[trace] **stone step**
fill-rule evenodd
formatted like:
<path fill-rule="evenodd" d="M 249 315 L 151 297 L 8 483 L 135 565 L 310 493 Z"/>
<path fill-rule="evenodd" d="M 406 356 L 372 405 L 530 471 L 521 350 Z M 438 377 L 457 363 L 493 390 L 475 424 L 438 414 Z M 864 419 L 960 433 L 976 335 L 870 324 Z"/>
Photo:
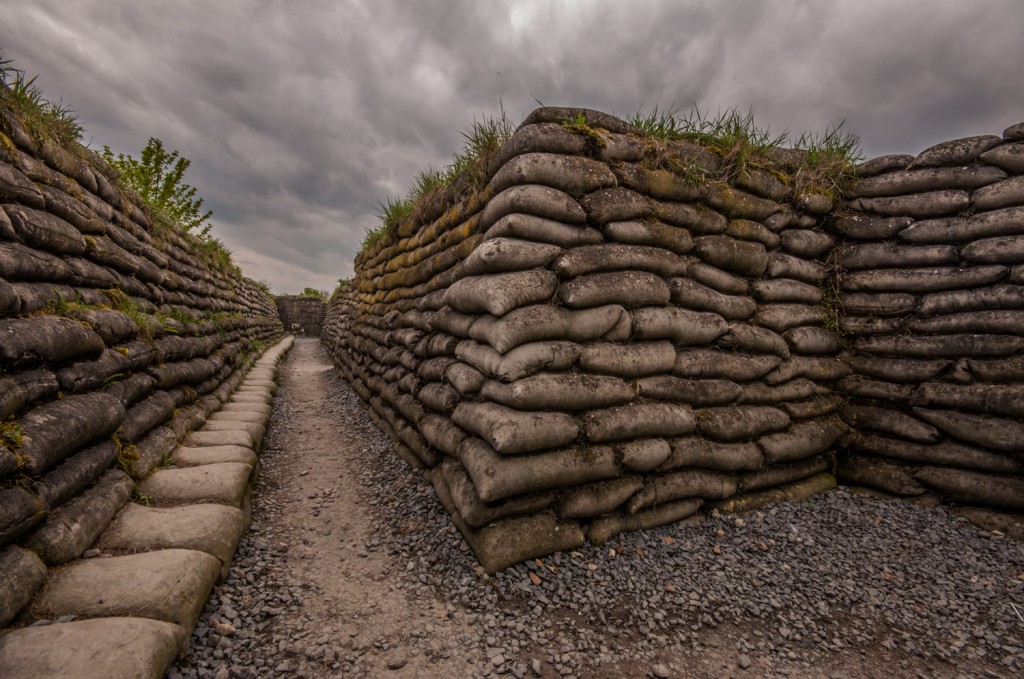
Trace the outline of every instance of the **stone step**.
<path fill-rule="evenodd" d="M 264 413 L 269 418 L 272 412 L 272 406 L 265 403 L 228 403 L 223 404 L 219 412 L 253 412 Z"/>
<path fill-rule="evenodd" d="M 266 426 L 269 419 L 261 413 L 249 412 L 227 412 L 219 411 L 212 414 L 207 420 L 207 422 L 214 421 L 223 421 L 248 422 L 257 423 Z"/>
<path fill-rule="evenodd" d="M 217 432 L 240 431 L 248 433 L 256 443 L 256 447 L 259 447 L 265 433 L 265 425 L 261 423 L 234 421 L 212 420 L 205 423 L 198 431 L 201 432 Z"/>
<path fill-rule="evenodd" d="M 139 492 L 158 505 L 193 504 L 211 502 L 226 504 L 241 508 L 249 489 L 249 481 L 254 469 L 250 465 L 234 462 L 223 462 L 179 469 L 160 469 L 141 482 Z"/>
<path fill-rule="evenodd" d="M 250 448 L 243 446 L 226 445 L 224 446 L 187 447 L 179 447 L 172 453 L 172 459 L 176 467 L 182 468 L 229 462 L 246 464 L 256 469 L 259 457 Z"/>
<path fill-rule="evenodd" d="M 109 617 L 12 630 L 0 636 L 0 677 L 43 679 L 161 679 L 173 660 L 183 651 L 188 635 L 184 627 L 163 621 L 137 617 Z"/>
<path fill-rule="evenodd" d="M 229 431 L 218 431 L 202 430 L 191 433 L 184 439 L 183 444 L 189 447 L 219 446 L 226 445 L 237 445 L 256 450 L 263 436 L 257 437 L 248 431 L 237 429 Z"/>

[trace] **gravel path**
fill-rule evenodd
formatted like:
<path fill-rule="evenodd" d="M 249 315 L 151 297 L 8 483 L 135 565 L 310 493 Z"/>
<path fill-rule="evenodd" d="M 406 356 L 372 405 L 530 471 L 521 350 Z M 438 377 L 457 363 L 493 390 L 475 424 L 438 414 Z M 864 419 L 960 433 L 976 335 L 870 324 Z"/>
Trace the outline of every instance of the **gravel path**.
<path fill-rule="evenodd" d="M 242 541 L 228 580 L 215 591 L 192 637 L 190 654 L 168 672 L 168 678 L 513 676 L 574 677 L 1011 677 L 1024 675 L 1024 544 L 981 531 L 939 510 L 863 497 L 841 490 L 743 516 L 714 516 L 697 526 L 673 526 L 627 534 L 606 544 L 518 565 L 496 576 L 484 575 L 425 480 L 399 461 L 348 385 L 334 373 L 316 339 L 299 339 L 286 361 L 262 460 L 262 477 L 255 493 L 252 529 Z"/>

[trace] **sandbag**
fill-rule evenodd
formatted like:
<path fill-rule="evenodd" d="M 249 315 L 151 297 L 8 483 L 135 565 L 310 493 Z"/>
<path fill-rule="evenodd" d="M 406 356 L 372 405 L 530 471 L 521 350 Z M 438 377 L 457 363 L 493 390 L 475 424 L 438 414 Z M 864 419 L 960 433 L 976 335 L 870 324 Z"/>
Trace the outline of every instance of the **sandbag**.
<path fill-rule="evenodd" d="M 855 448 L 875 455 L 900 460 L 914 464 L 924 464 L 966 468 L 986 472 L 1008 474 L 1019 474 L 1024 472 L 1024 463 L 1007 456 L 953 441 L 946 441 L 936 444 L 917 444 L 874 434 L 855 437 L 852 444 Z"/>
<path fill-rule="evenodd" d="M 775 386 L 755 382 L 745 385 L 737 399 L 737 403 L 758 405 L 765 404 L 778 404 L 783 402 L 805 400 L 818 394 L 819 387 L 813 381 L 802 378 L 798 378 L 787 381 Z"/>
<path fill-rule="evenodd" d="M 894 335 L 860 337 L 854 340 L 854 348 L 859 352 L 888 356 L 918 358 L 948 358 L 952 359 L 965 358 L 1007 357 L 1024 351 L 1024 337 L 1001 335 L 969 334 L 932 336 Z"/>
<path fill-rule="evenodd" d="M 861 314 L 877 316 L 898 316 L 915 310 L 919 298 L 909 293 L 892 292 L 894 293 L 843 293 L 839 295 L 839 303 L 845 314 Z"/>
<path fill-rule="evenodd" d="M 614 513 L 600 517 L 589 524 L 586 530 L 586 538 L 593 544 L 600 545 L 624 531 L 641 530 L 676 522 L 694 516 L 704 502 L 698 498 L 688 498 L 666 503 L 634 514 Z"/>
<path fill-rule="evenodd" d="M 746 319 L 753 315 L 756 310 L 756 303 L 748 297 L 723 294 L 689 279 L 681 278 L 673 278 L 669 282 L 671 301 L 675 304 L 693 310 L 714 312 L 728 320 L 737 321 Z"/>
<path fill-rule="evenodd" d="M 930 294 L 922 297 L 918 311 L 919 315 L 927 317 L 942 314 L 975 311 L 984 311 L 1000 309 L 1024 309 L 1024 287 L 1016 285 L 998 285 L 996 286 L 967 290 L 960 290 Z"/>
<path fill-rule="evenodd" d="M 780 242 L 780 237 L 760 223 L 744 219 L 734 219 L 729 221 L 728 227 L 726 231 L 726 235 L 743 241 L 751 241 L 759 243 L 769 250 L 777 248 Z"/>
<path fill-rule="evenodd" d="M 453 503 L 466 523 L 474 528 L 514 515 L 532 513 L 542 510 L 552 503 L 555 496 L 553 492 L 535 493 L 517 496 L 490 504 L 484 503 L 480 498 L 469 476 L 456 460 L 449 458 L 444 460 L 440 468 L 445 478 Z"/>
<path fill-rule="evenodd" d="M 894 383 L 882 380 L 876 380 L 857 375 L 853 375 L 840 380 L 837 386 L 839 391 L 845 395 L 865 399 L 889 401 L 896 403 L 909 403 L 913 393 L 914 385 L 905 383 Z"/>
<path fill-rule="evenodd" d="M 850 405 L 843 410 L 841 416 L 845 422 L 857 431 L 873 431 L 911 441 L 922 443 L 937 443 L 943 438 L 939 430 L 922 420 L 907 414 L 887 408 L 859 405 Z"/>
<path fill-rule="evenodd" d="M 606 224 L 604 228 L 604 234 L 607 241 L 636 245 L 643 245 L 663 248 L 679 255 L 684 255 L 690 252 L 693 246 L 692 238 L 687 230 L 656 221 L 621 221 Z"/>
<path fill-rule="evenodd" d="M 31 247 L 57 255 L 82 255 L 86 248 L 86 242 L 81 232 L 71 224 L 50 213 L 16 205 L 8 205 L 4 208 L 19 239 Z"/>
<path fill-rule="evenodd" d="M 813 325 L 821 322 L 825 315 L 825 311 L 821 306 L 804 304 L 780 303 L 760 304 L 752 319 L 754 323 L 769 329 L 776 333 L 781 333 L 791 328 L 806 325 Z"/>
<path fill-rule="evenodd" d="M 449 418 L 430 413 L 424 416 L 417 425 L 419 432 L 428 443 L 445 454 L 453 457 L 457 456 L 459 447 L 468 435 L 453 423 Z"/>
<path fill-rule="evenodd" d="M 961 502 L 1017 511 L 1024 511 L 1024 478 L 1004 476 L 997 476 L 941 467 L 924 467 L 913 475 L 920 482 L 937 491 L 945 497 Z"/>
<path fill-rule="evenodd" d="M 797 354 L 834 354 L 839 351 L 841 344 L 838 336 L 830 330 L 820 327 L 805 326 L 788 329 L 782 335 L 791 351 Z"/>
<path fill-rule="evenodd" d="M 781 205 L 773 201 L 757 197 L 723 183 L 713 182 L 703 184 L 704 198 L 708 205 L 732 219 L 739 218 L 761 221 L 766 219 L 782 209 Z"/>
<path fill-rule="evenodd" d="M 129 360 L 119 352 L 111 349 L 106 349 L 95 361 L 81 361 L 57 371 L 57 378 L 63 391 L 73 393 L 97 390 L 108 383 L 116 380 L 129 371 Z"/>
<path fill-rule="evenodd" d="M 446 415 L 450 415 L 461 401 L 460 393 L 450 385 L 438 383 L 431 383 L 422 387 L 416 394 L 416 398 L 425 406 L 431 410 Z"/>
<path fill-rule="evenodd" d="M 579 358 L 579 366 L 582 371 L 624 377 L 634 377 L 671 372 L 675 363 L 676 353 L 672 343 L 668 341 L 651 341 L 617 344 L 600 342 L 583 345 Z"/>
<path fill-rule="evenodd" d="M 463 363 L 455 363 L 450 365 L 445 374 L 445 378 L 463 397 L 471 397 L 477 394 L 483 386 L 487 379 L 481 372 L 470 366 Z"/>
<path fill-rule="evenodd" d="M 642 194 L 661 200 L 692 202 L 699 200 L 702 191 L 699 184 L 668 170 L 658 169 L 651 169 L 635 164 L 620 164 L 615 169 L 615 173 L 622 184 Z"/>
<path fill-rule="evenodd" d="M 0 319 L 0 366 L 7 368 L 17 368 L 41 362 L 56 363 L 77 359 L 98 357 L 106 347 L 99 335 L 78 321 L 70 318 L 47 316 L 37 316 L 28 318 L 14 318 Z"/>
<path fill-rule="evenodd" d="M 636 472 L 647 472 L 655 469 L 664 463 L 669 457 L 671 453 L 670 444 L 666 440 L 657 438 L 616 442 L 611 446 L 616 457 L 624 469 Z"/>
<path fill-rule="evenodd" d="M 831 356 L 811 356 L 793 355 L 771 372 L 764 376 L 764 382 L 772 386 L 781 384 L 790 380 L 802 377 L 821 382 L 830 382 L 841 378 L 851 373 L 851 369 Z"/>
<path fill-rule="evenodd" d="M 778 356 L 753 356 L 709 349 L 685 349 L 677 352 L 676 362 L 672 373 L 680 377 L 714 379 L 724 379 L 739 382 L 743 382 L 761 378 L 776 368 L 782 362 Z"/>
<path fill-rule="evenodd" d="M 713 265 L 738 274 L 754 277 L 760 276 L 767 267 L 767 255 L 764 245 L 735 239 L 723 236 L 702 236 L 694 239 L 694 252 L 703 259 Z"/>
<path fill-rule="evenodd" d="M 564 518 L 590 518 L 607 514 L 624 504 L 631 495 L 642 488 L 643 482 L 639 476 L 625 476 L 619 478 L 582 485 L 562 492 L 559 497 L 559 515 Z"/>
<path fill-rule="evenodd" d="M 1011 207 L 1002 209 L 978 213 L 968 218 L 957 217 L 920 221 L 900 232 L 899 239 L 911 243 L 957 243 L 980 240 L 984 238 L 1016 235 L 1024 233 L 1024 207 Z"/>
<path fill-rule="evenodd" d="M 521 185 L 508 188 L 492 198 L 487 204 L 480 217 L 480 230 L 485 231 L 504 216 L 515 213 L 519 213 L 571 224 L 582 224 L 586 222 L 586 214 L 577 202 L 565 193 L 552 188 L 539 185 Z"/>
<path fill-rule="evenodd" d="M 619 272 L 599 273 L 578 277 L 561 285 L 559 297 L 566 306 L 573 308 L 589 308 L 615 304 L 628 307 L 667 305 L 670 299 L 669 285 L 661 277 L 649 272 L 639 271 L 621 271 Z"/>
<path fill-rule="evenodd" d="M 713 313 L 691 311 L 672 306 L 642 307 L 631 311 L 633 338 L 641 340 L 647 340 L 668 338 L 678 345 L 701 345 L 710 343 L 727 332 L 729 328 L 728 323 L 720 315 Z"/>
<path fill-rule="evenodd" d="M 831 229 L 850 240 L 887 240 L 895 237 L 915 221 L 907 217 L 883 217 L 861 213 L 853 214 L 837 218 L 831 224 Z"/>
<path fill-rule="evenodd" d="M 126 411 L 123 423 L 123 429 L 125 440 L 135 442 L 153 428 L 167 421 L 173 413 L 176 405 L 173 396 L 165 391 L 157 391 L 140 402 L 134 405 Z"/>
<path fill-rule="evenodd" d="M 685 498 L 724 499 L 734 494 L 737 488 L 736 481 L 730 476 L 725 474 L 700 470 L 686 470 L 666 473 L 647 479 L 643 488 L 632 496 L 626 504 L 626 510 L 631 514 L 664 503 Z"/>
<path fill-rule="evenodd" d="M 72 395 L 46 403 L 30 411 L 17 420 L 23 432 L 19 453 L 24 460 L 23 471 L 31 475 L 39 474 L 66 457 L 70 453 L 116 431 L 125 419 L 125 409 L 117 398 L 109 394 L 97 392 L 86 394 Z"/>
<path fill-rule="evenodd" d="M 593 192 L 581 199 L 580 204 L 586 213 L 589 224 L 602 225 L 611 222 L 624 221 L 644 218 L 652 214 L 653 208 L 642 195 L 621 186 L 617 186 Z"/>
<path fill-rule="evenodd" d="M 679 256 L 660 248 L 638 245 L 610 244 L 601 244 L 578 247 L 567 250 L 552 261 L 551 269 L 564 278 L 572 278 L 587 274 L 610 271 L 635 270 L 651 272 L 667 278 L 678 274 L 680 269 Z"/>
<path fill-rule="evenodd" d="M 557 286 L 557 276 L 549 271 L 538 269 L 526 271 L 478 276 L 460 279 L 449 287 L 444 299 L 445 303 L 464 313 L 489 313 L 495 316 L 502 316 L 516 308 L 549 300 L 553 296 Z"/>
<path fill-rule="evenodd" d="M 916 219 L 924 219 L 959 213 L 970 206 L 970 196 L 966 191 L 956 190 L 940 190 L 900 196 L 869 198 L 857 198 L 849 204 L 855 210 L 874 213 L 886 216 L 907 216 Z"/>
<path fill-rule="evenodd" d="M 782 430 L 789 426 L 790 418 L 785 412 L 777 408 L 764 406 L 735 406 L 731 407 L 709 408 L 696 411 L 696 415 L 698 431 L 703 435 L 714 440 L 728 442 L 750 439 L 769 432 Z"/>
<path fill-rule="evenodd" d="M 781 247 L 790 253 L 798 257 L 808 259 L 815 259 L 830 251 L 836 242 L 833 237 L 819 230 L 801 229 L 786 230 L 779 234 Z"/>
<path fill-rule="evenodd" d="M 949 360 L 935 359 L 919 359 L 881 358 L 859 354 L 842 356 L 841 360 L 859 374 L 895 382 L 906 383 L 920 383 L 937 377 L 948 369 L 952 364 Z"/>
<path fill-rule="evenodd" d="M 846 484 L 861 485 L 879 489 L 897 496 L 912 496 L 924 494 L 928 490 L 915 480 L 915 468 L 887 461 L 883 459 L 860 456 L 843 456 L 837 463 L 836 476 Z"/>
<path fill-rule="evenodd" d="M 828 451 L 848 429 L 836 418 L 825 419 L 808 420 L 795 423 L 786 431 L 760 437 L 757 442 L 763 453 L 766 465 L 799 460 Z"/>
<path fill-rule="evenodd" d="M 677 276 L 685 278 L 689 278 L 718 292 L 731 295 L 746 295 L 750 286 L 745 278 L 725 271 L 703 261 L 697 257 L 681 257 L 680 262 L 680 270 Z"/>
<path fill-rule="evenodd" d="M 778 404 L 792 419 L 806 419 L 831 414 L 845 405 L 845 399 L 835 394 L 827 393 L 822 393 L 817 396 L 806 401 Z"/>
<path fill-rule="evenodd" d="M 970 371 L 978 380 L 990 383 L 1009 383 L 1024 382 L 1024 356 L 1014 356 L 1009 358 L 988 360 L 980 359 L 970 359 L 966 361 Z"/>
<path fill-rule="evenodd" d="M 547 266 L 562 250 L 559 246 L 510 238 L 496 237 L 481 243 L 460 266 L 460 275 L 470 276 L 511 271 L 521 271 Z"/>
<path fill-rule="evenodd" d="M 524 378 L 511 383 L 488 381 L 482 387 L 481 394 L 484 398 L 520 410 L 559 410 L 572 412 L 623 404 L 631 400 L 634 394 L 632 388 L 624 381 L 615 377 L 589 375 L 578 373 L 545 373 Z"/>
<path fill-rule="evenodd" d="M 585 543 L 584 533 L 576 523 L 561 521 L 546 512 L 529 516 L 504 519 L 474 530 L 464 525 L 459 527 L 485 570 L 489 573 L 494 573 L 539 554 L 573 550 Z M 461 518 L 456 513 L 457 523 L 461 523 Z"/>
<path fill-rule="evenodd" d="M 517 309 L 499 319 L 487 316 L 479 318 L 470 329 L 470 337 L 480 342 L 486 342 L 499 353 L 504 354 L 523 344 L 544 340 L 560 340 L 580 342 L 602 339 L 617 341 L 628 339 L 631 326 L 630 316 L 621 306 L 611 305 L 590 309 L 572 310 L 546 305 L 537 305 Z"/>
<path fill-rule="evenodd" d="M 755 300 L 764 303 L 790 303 L 816 305 L 821 303 L 823 296 L 821 288 L 799 281 L 786 279 L 755 281 L 750 287 L 751 293 Z"/>
<path fill-rule="evenodd" d="M 470 437 L 459 446 L 458 457 L 471 477 L 482 500 L 490 502 L 525 493 L 572 486 L 619 476 L 619 471 L 612 448 L 607 446 L 579 447 L 566 448 L 542 453 L 507 456 L 500 455 L 482 440 Z"/>
<path fill-rule="evenodd" d="M 928 382 L 920 385 L 914 390 L 910 405 L 955 409 L 1024 420 L 1024 385 L 993 385 L 979 384 L 961 385 L 938 382 Z"/>
<path fill-rule="evenodd" d="M 434 330 L 441 331 L 454 336 L 462 338 L 468 337 L 470 329 L 480 316 L 460 313 L 451 307 L 446 305 L 430 316 L 429 325 Z"/>
<path fill-rule="evenodd" d="M 816 285 L 828 277 L 824 266 L 818 263 L 802 259 L 780 252 L 772 252 L 768 256 L 766 273 L 768 277 L 778 279 L 786 278 L 798 280 Z"/>
<path fill-rule="evenodd" d="M 51 371 L 39 369 L 23 371 L 10 376 L 0 377 L 0 420 L 5 420 L 33 402 L 49 399 L 57 394 L 60 389 L 60 385 L 56 376 Z"/>
<path fill-rule="evenodd" d="M 548 186 L 571 195 L 577 196 L 589 193 L 598 189 L 616 185 L 616 178 L 606 164 L 585 157 L 532 152 L 519 155 L 509 160 L 496 172 L 488 185 L 488 189 L 493 193 L 498 194 L 511 186 L 535 184 Z"/>
<path fill-rule="evenodd" d="M 639 379 L 636 384 L 638 395 L 644 398 L 665 401 L 674 401 L 700 407 L 726 404 L 734 401 L 742 392 L 743 388 L 734 382 L 720 379 L 706 379 L 690 380 L 668 375 L 659 375 Z"/>
<path fill-rule="evenodd" d="M 954 267 L 940 267 L 913 269 L 898 269 L 856 272 L 845 275 L 842 279 L 842 287 L 843 291 L 906 292 L 927 293 L 991 285 L 1005 278 L 1010 271 L 1005 267 L 993 265 L 961 269 Z"/>
<path fill-rule="evenodd" d="M 913 332 L 924 334 L 942 334 L 949 335 L 967 333 L 1024 334 L 1024 311 L 1004 311 L 974 311 L 949 314 L 927 318 L 917 318 L 908 320 L 906 327 Z"/>
<path fill-rule="evenodd" d="M 469 340 L 458 343 L 456 355 L 488 375 L 506 381 L 513 381 L 539 372 L 568 370 L 576 361 L 584 349 L 576 343 L 551 341 L 527 343 L 519 346 L 502 355 L 488 345 Z"/>
<path fill-rule="evenodd" d="M 487 229 L 483 241 L 485 243 L 494 238 L 513 238 L 538 243 L 546 243 L 565 248 L 598 243 L 603 240 L 600 232 L 590 227 L 580 224 L 568 224 L 531 215 L 515 213 L 504 216 Z"/>
<path fill-rule="evenodd" d="M 859 197 L 897 196 L 941 189 L 976 189 L 1000 180 L 1007 175 L 998 168 L 987 166 L 949 167 L 905 170 L 862 179 L 853 185 L 850 196 Z"/>
<path fill-rule="evenodd" d="M 745 493 L 759 489 L 784 485 L 810 477 L 830 469 L 831 463 L 826 455 L 817 455 L 799 461 L 773 465 L 753 472 L 741 474 L 738 479 L 738 491 Z"/>
<path fill-rule="evenodd" d="M 702 205 L 663 201 L 656 201 L 654 205 L 654 215 L 661 221 L 677 227 L 687 228 L 693 235 L 710 235 L 724 233 L 728 227 L 728 218 Z"/>
<path fill-rule="evenodd" d="M 566 445 L 576 439 L 580 430 L 574 418 L 564 413 L 554 412 L 519 411 L 493 403 L 477 403 L 463 402 L 456 407 L 452 415 L 452 420 L 463 429 L 475 433 L 482 438 L 496 451 L 503 454 L 515 454 L 538 451 Z"/>
<path fill-rule="evenodd" d="M 722 443 L 695 436 L 674 438 L 671 442 L 671 454 L 657 470 L 660 473 L 686 467 L 695 467 L 723 471 L 757 470 L 763 465 L 762 453 L 754 442 L 734 443 Z"/>
<path fill-rule="evenodd" d="M 580 416 L 583 432 L 591 442 L 600 442 L 631 439 L 648 436 L 669 437 L 690 433 L 696 429 L 696 421 L 692 411 L 689 407 L 677 404 L 653 403 L 634 403 L 611 408 L 588 411 Z"/>
<path fill-rule="evenodd" d="M 964 413 L 951 410 L 935 410 L 917 407 L 913 409 L 915 415 L 938 429 L 959 440 L 991 450 L 1013 453 L 1021 453 L 1021 443 L 1024 439 L 1024 422 Z"/>
<path fill-rule="evenodd" d="M 743 323 L 736 323 L 730 327 L 729 332 L 720 338 L 719 342 L 722 347 L 760 354 L 769 354 L 777 356 L 782 359 L 787 359 L 790 355 L 789 347 L 783 337 L 767 329 Z"/>
<path fill-rule="evenodd" d="M 708 506 L 721 512 L 745 512 L 767 505 L 783 502 L 800 502 L 813 495 L 836 487 L 836 478 L 828 473 L 820 473 L 807 478 L 770 489 L 747 493 L 739 494 L 725 500 L 711 503 Z"/>

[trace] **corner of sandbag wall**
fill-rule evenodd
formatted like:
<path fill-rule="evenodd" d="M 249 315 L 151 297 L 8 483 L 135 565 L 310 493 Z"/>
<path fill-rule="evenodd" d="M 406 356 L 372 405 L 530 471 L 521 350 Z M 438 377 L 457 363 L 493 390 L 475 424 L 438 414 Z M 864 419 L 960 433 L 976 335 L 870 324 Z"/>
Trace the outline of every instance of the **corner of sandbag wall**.
<path fill-rule="evenodd" d="M 652 139 L 618 118 L 585 109 L 540 108 L 529 116 L 491 161 L 487 187 L 455 202 L 430 201 L 357 258 L 355 276 L 331 298 L 321 341 L 405 461 L 424 472 L 486 569 L 496 570 L 533 556 L 605 540 L 620 531 L 661 525 L 694 516 L 703 508 L 743 509 L 778 500 L 801 498 L 835 485 L 828 452 L 848 429 L 836 413 L 842 402 L 830 387 L 851 370 L 835 358 L 841 349 L 826 263 L 835 241 L 820 225 L 834 204 L 827 192 L 791 180 L 805 158 L 799 151 L 778 150 L 768 167 L 724 173 L 722 157 L 695 143 Z"/>
<path fill-rule="evenodd" d="M 850 349 L 842 359 L 854 372 L 839 384 L 849 403 L 842 415 L 856 432 L 839 458 L 837 474 L 844 483 L 868 487 L 883 495 L 957 504 L 954 511 L 988 528 L 1015 526 L 1019 535 L 1024 507 L 1024 126 L 1023 122 L 1006 129 L 1002 136 L 977 136 L 938 144 L 915 156 L 893 155 L 872 159 L 858 167 L 859 182 L 852 188 L 849 203 L 828 221 L 828 230 L 841 241 L 835 253 L 842 321 Z"/>
<path fill-rule="evenodd" d="M 273 298 L 235 270 L 213 264 L 191 238 L 170 226 L 155 226 L 134 193 L 118 185 L 116 174 L 91 150 L 34 136 L 13 111 L 3 107 L 0 122 L 0 572 L 4 573 L 0 596 L 0 625 L 9 623 L 42 583 L 49 568 L 79 557 L 135 490 L 135 482 L 163 462 L 178 442 L 226 400 L 256 353 L 283 334 Z"/>

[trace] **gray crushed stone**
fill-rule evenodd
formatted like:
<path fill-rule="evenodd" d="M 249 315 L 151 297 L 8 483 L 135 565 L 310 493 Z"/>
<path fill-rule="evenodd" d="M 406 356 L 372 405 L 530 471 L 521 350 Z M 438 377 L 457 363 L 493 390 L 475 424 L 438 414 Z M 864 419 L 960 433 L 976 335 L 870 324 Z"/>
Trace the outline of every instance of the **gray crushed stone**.
<path fill-rule="evenodd" d="M 364 551 L 388 554 L 391 573 L 402 573 L 394 588 L 394 596 L 438 601 L 473 624 L 478 635 L 452 638 L 439 657 L 466 657 L 466 677 L 683 676 L 678 669 L 710 652 L 729 658 L 734 676 L 858 676 L 824 671 L 842 657 L 875 657 L 892 661 L 892 676 L 931 676 L 918 669 L 918 661 L 947 669 L 950 677 L 1011 677 L 1024 675 L 1024 544 L 983 532 L 944 511 L 860 496 L 842 489 L 742 516 L 714 516 L 697 526 L 671 526 L 625 534 L 607 543 L 520 564 L 494 576 L 485 576 L 426 481 L 398 460 L 385 436 L 372 425 L 356 395 L 339 377 L 327 397 L 333 415 L 346 419 L 367 448 L 358 474 L 377 524 Z M 192 637 L 189 655 L 169 670 L 166 679 L 367 676 L 366 653 L 390 653 L 392 670 L 406 665 L 402 649 L 376 648 L 366 641 L 341 639 L 331 621 L 311 620 L 302 605 L 316 587 L 290 576 L 281 546 L 274 541 L 274 521 L 288 503 L 276 493 L 282 434 L 288 430 L 291 407 L 286 389 L 278 393 L 262 459 L 263 473 L 255 496 L 252 529 L 241 541 L 230 575 L 208 603 Z M 410 636 L 413 645 L 442 632 L 440 622 Z M 422 524 L 423 530 L 407 532 L 396 527 Z"/>

